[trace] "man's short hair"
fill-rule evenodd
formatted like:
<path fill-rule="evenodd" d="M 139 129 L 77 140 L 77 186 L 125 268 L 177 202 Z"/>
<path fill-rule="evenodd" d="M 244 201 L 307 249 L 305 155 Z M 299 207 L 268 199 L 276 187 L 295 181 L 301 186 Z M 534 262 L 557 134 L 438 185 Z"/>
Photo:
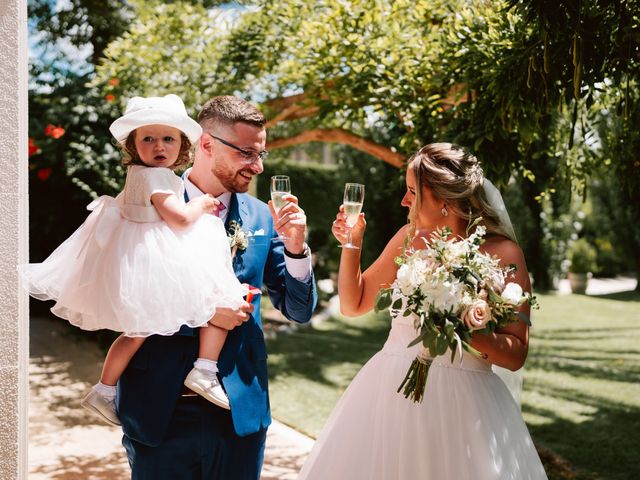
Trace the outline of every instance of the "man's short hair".
<path fill-rule="evenodd" d="M 255 105 L 240 98 L 233 96 L 215 96 L 205 103 L 197 117 L 198 122 L 205 130 L 220 127 L 232 126 L 238 123 L 244 123 L 259 127 L 264 127 L 266 123 L 266 119 Z"/>

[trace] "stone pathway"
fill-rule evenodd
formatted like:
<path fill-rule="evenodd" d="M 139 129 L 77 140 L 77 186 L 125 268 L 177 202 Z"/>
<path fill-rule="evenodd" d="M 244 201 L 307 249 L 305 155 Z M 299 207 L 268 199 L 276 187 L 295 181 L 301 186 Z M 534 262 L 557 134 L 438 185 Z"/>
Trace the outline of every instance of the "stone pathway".
<path fill-rule="evenodd" d="M 80 407 L 79 401 L 98 376 L 103 360 L 103 354 L 95 343 L 76 335 L 69 326 L 60 320 L 44 318 L 32 318 L 30 328 L 30 348 L 29 461 L 29 480 L 122 480 L 130 478 L 128 463 L 121 444 L 121 430 L 104 424 Z M 268 432 L 262 480 L 294 480 L 313 444 L 312 439 L 278 422 L 274 422 Z"/>
<path fill-rule="evenodd" d="M 635 278 L 623 276 L 619 276 L 614 278 L 593 278 L 589 280 L 586 292 L 587 295 L 602 295 L 635 290 L 637 282 Z M 571 291 L 568 279 L 564 279 L 559 281 L 558 290 L 558 294 L 570 294 Z"/>

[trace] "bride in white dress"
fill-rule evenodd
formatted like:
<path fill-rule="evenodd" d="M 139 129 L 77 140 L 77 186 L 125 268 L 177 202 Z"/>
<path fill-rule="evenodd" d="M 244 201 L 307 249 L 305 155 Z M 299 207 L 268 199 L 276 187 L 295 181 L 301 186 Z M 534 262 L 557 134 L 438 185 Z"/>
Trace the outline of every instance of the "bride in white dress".
<path fill-rule="evenodd" d="M 490 335 L 475 335 L 472 345 L 483 354 L 483 359 L 467 354 L 451 363 L 449 354 L 437 357 L 430 368 L 423 403 L 415 403 L 396 392 L 419 347 L 406 348 L 416 336 L 412 319 L 399 316 L 393 320 L 389 336 L 382 349 L 367 362 L 347 389 L 328 420 L 300 474 L 299 479 L 324 480 L 536 480 L 547 478 L 517 404 L 503 382 L 491 369 L 494 364 L 515 372 L 525 363 L 528 347 L 528 326 L 521 320 Z M 343 248 L 338 281 L 341 311 L 348 316 L 362 315 L 373 308 L 376 295 L 380 288 L 393 282 L 398 271 L 393 258 L 401 254 L 405 238 L 414 231 L 414 247 L 425 246 L 419 238 L 439 227 L 450 227 L 454 236 L 464 236 L 470 220 L 481 217 L 487 229 L 487 240 L 481 249 L 499 258 L 502 265 L 517 264 L 514 281 L 530 292 L 530 284 L 524 257 L 514 238 L 510 224 L 498 210 L 503 208 L 502 202 L 491 201 L 477 158 L 451 143 L 426 145 L 409 160 L 406 177 L 407 190 L 401 204 L 410 209 L 410 222 L 391 239 L 380 256 L 363 274 L 360 270 L 360 250 Z M 337 239 L 344 245 L 348 230 L 342 208 L 331 228 Z M 363 213 L 351 232 L 352 244 L 361 245 L 366 224 Z M 520 310 L 528 316 L 529 308 L 526 302 Z"/>

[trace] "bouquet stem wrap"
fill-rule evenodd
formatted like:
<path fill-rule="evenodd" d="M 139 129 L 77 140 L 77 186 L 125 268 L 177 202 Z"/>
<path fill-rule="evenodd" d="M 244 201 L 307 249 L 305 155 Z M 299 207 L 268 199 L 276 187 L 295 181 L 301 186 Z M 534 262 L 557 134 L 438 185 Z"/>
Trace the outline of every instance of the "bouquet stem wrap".
<path fill-rule="evenodd" d="M 418 403 L 422 402 L 424 395 L 428 373 L 433 360 L 427 355 L 426 349 L 421 348 L 419 353 L 413 361 L 405 377 L 397 391 L 398 392 L 402 391 L 405 398 L 411 398 L 414 402 Z"/>

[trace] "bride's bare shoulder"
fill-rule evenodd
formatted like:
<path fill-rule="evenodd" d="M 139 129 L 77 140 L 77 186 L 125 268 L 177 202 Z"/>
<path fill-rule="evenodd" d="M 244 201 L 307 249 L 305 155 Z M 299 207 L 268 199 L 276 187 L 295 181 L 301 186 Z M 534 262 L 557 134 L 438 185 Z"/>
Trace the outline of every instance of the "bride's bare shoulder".
<path fill-rule="evenodd" d="M 510 239 L 501 235 L 489 235 L 482 246 L 481 250 L 499 258 L 503 264 L 524 264 L 524 255 L 521 248 L 517 243 Z"/>
<path fill-rule="evenodd" d="M 384 249 L 382 255 L 385 256 L 389 256 L 389 255 L 393 258 L 398 255 L 401 254 L 404 248 L 406 239 L 409 233 L 409 225 L 407 224 L 400 228 L 389 241 Z"/>
<path fill-rule="evenodd" d="M 389 242 L 389 244 L 394 243 L 402 243 L 406 239 L 409 232 L 409 224 L 406 224 L 401 227 L 394 235 Z"/>

